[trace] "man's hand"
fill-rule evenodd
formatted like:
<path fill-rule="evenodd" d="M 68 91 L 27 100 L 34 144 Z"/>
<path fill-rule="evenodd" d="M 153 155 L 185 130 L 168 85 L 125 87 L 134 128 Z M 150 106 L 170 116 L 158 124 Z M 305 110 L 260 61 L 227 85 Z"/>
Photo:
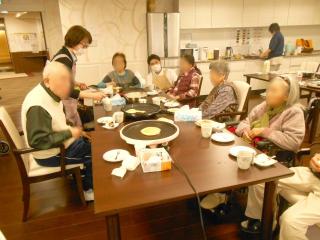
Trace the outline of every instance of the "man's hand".
<path fill-rule="evenodd" d="M 80 89 L 80 90 L 84 90 L 88 89 L 88 86 L 84 83 L 79 83 L 78 85 Z"/>
<path fill-rule="evenodd" d="M 315 155 L 310 161 L 310 165 L 311 169 L 315 172 L 320 173 L 320 154 L 315 154 Z"/>
<path fill-rule="evenodd" d="M 77 127 L 71 127 L 70 130 L 73 138 L 77 139 L 81 137 L 82 136 L 82 132 L 83 132 L 81 128 Z"/>
<path fill-rule="evenodd" d="M 256 137 L 261 135 L 265 128 L 253 128 L 252 130 L 248 132 L 249 137 L 252 139 Z"/>

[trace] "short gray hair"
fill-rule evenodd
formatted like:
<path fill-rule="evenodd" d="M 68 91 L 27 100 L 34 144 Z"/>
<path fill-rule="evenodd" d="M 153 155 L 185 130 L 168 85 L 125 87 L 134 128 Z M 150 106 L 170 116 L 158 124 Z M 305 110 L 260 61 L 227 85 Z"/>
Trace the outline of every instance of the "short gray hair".
<path fill-rule="evenodd" d="M 210 63 L 209 68 L 212 72 L 212 70 L 218 73 L 219 74 L 223 75 L 225 76 L 225 80 L 227 80 L 230 72 L 229 64 L 225 61 L 221 60 L 217 61 L 215 61 Z"/>
<path fill-rule="evenodd" d="M 53 61 L 51 62 L 47 62 L 45 67 L 44 67 L 42 75 L 43 75 L 43 79 L 49 79 L 50 77 L 51 76 L 60 72 L 64 69 L 67 69 L 65 65 L 59 62 Z"/>
<path fill-rule="evenodd" d="M 285 82 L 288 87 L 288 97 L 286 105 L 289 107 L 299 103 L 300 95 L 300 89 L 298 81 L 294 78 L 287 75 L 282 75 L 272 79 L 272 81 L 277 80 L 279 80 Z"/>

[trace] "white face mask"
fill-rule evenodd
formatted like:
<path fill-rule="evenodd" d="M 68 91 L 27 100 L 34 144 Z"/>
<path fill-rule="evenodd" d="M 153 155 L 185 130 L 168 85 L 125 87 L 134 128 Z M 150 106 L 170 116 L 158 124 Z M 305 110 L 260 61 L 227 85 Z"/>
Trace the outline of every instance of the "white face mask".
<path fill-rule="evenodd" d="M 160 64 L 154 64 L 156 65 L 152 65 L 151 68 L 152 71 L 158 73 L 160 72 L 162 68 Z"/>
<path fill-rule="evenodd" d="M 76 56 L 80 56 L 84 54 L 85 53 L 85 49 L 83 48 L 79 48 L 79 49 L 75 51 Z"/>

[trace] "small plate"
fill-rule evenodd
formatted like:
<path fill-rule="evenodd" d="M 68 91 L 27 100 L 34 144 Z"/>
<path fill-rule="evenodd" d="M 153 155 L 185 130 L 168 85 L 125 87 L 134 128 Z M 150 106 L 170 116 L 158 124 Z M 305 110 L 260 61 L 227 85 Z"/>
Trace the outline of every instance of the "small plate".
<path fill-rule="evenodd" d="M 164 106 L 167 107 L 171 108 L 175 108 L 181 105 L 179 104 L 181 103 L 174 101 L 169 101 L 165 103 Z"/>
<path fill-rule="evenodd" d="M 278 162 L 277 161 L 277 160 L 271 158 L 265 154 L 258 154 L 254 159 L 254 163 L 259 166 L 262 167 L 268 167 L 273 165 Z"/>
<path fill-rule="evenodd" d="M 147 95 L 152 96 L 158 95 L 158 91 L 154 90 L 150 91 L 149 92 L 148 90 Z"/>
<path fill-rule="evenodd" d="M 238 153 L 238 152 L 243 151 L 247 151 L 255 154 L 253 155 L 256 155 L 257 151 L 252 148 L 244 146 L 235 146 L 231 148 L 230 147 L 229 154 L 235 157 L 237 157 Z"/>
<path fill-rule="evenodd" d="M 220 132 L 212 134 L 211 139 L 217 142 L 224 143 L 228 143 L 234 141 L 235 138 L 234 135 L 233 135 L 229 133 Z"/>
<path fill-rule="evenodd" d="M 101 117 L 98 119 L 97 120 L 98 123 L 101 124 L 105 124 L 109 122 L 113 121 L 113 118 L 109 116 L 104 116 L 106 117 Z"/>
<path fill-rule="evenodd" d="M 114 125 L 112 126 L 109 125 L 108 122 L 102 126 L 104 128 L 110 130 L 117 128 L 119 125 L 119 123 L 114 123 Z"/>
<path fill-rule="evenodd" d="M 122 161 L 130 155 L 128 151 L 121 149 L 116 149 L 108 151 L 103 154 L 103 159 L 108 162 L 120 162 Z"/>

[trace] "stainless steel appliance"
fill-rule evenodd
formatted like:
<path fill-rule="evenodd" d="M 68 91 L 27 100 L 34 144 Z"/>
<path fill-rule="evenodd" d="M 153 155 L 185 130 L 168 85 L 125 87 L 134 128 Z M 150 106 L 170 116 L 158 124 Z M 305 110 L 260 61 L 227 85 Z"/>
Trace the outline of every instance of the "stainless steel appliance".
<path fill-rule="evenodd" d="M 156 54 L 160 56 L 162 63 L 163 67 L 178 70 L 179 66 L 180 48 L 180 13 L 147 13 L 148 45 L 148 54 Z"/>
<path fill-rule="evenodd" d="M 230 59 L 233 55 L 233 48 L 231 47 L 226 47 L 225 56 L 226 59 Z"/>
<path fill-rule="evenodd" d="M 186 55 L 190 55 L 194 56 L 195 60 L 195 61 L 199 61 L 200 60 L 199 57 L 199 48 L 181 48 L 180 51 L 180 56 Z"/>

